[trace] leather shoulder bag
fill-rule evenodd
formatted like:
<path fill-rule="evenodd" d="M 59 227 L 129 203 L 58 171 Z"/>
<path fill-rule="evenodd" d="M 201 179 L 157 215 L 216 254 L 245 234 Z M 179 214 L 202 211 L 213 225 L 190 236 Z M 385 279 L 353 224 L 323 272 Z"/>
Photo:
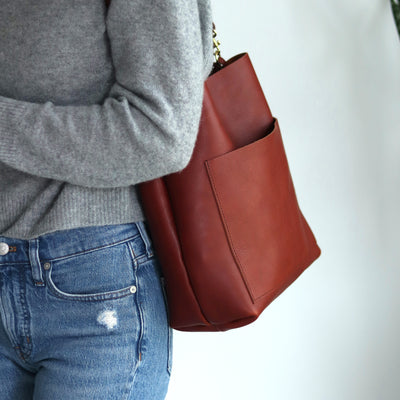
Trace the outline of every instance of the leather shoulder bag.
<path fill-rule="evenodd" d="M 164 276 L 171 326 L 181 331 L 222 331 L 246 325 L 257 319 L 261 312 L 301 274 L 321 254 L 315 238 L 299 207 L 285 153 L 278 122 L 272 115 L 247 52 L 239 54 L 227 61 L 220 57 L 214 29 L 214 45 L 216 49 L 216 59 L 212 73 L 205 82 L 202 114 L 197 139 L 191 160 L 184 170 L 139 185 L 141 200 L 156 253 Z"/>

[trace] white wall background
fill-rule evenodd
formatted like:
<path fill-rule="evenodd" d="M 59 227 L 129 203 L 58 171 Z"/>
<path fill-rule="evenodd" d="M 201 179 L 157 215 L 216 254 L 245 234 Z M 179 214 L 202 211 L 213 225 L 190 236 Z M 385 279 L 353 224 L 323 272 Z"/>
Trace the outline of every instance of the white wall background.
<path fill-rule="evenodd" d="M 175 333 L 175 359 L 168 400 L 188 399 L 193 400 L 396 400 L 400 398 L 400 76 L 400 44 L 391 13 L 390 0 L 245 0 L 213 0 L 214 16 L 225 59 L 245 50 L 249 53 L 273 113 L 279 119 L 288 158 L 300 205 L 322 249 L 322 256 L 286 291 L 268 307 L 255 324 L 226 333 Z"/>

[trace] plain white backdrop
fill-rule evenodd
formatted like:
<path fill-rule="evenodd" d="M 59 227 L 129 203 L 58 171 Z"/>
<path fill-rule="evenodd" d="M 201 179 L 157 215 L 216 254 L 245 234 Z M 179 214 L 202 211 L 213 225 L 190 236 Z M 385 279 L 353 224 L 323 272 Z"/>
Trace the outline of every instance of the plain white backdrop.
<path fill-rule="evenodd" d="M 267 308 L 257 322 L 247 327 L 223 333 L 175 333 L 173 371 L 167 400 L 396 400 L 400 398 L 400 70 L 400 42 L 392 17 L 389 0 L 280 0 L 213 0 L 214 17 L 224 59 L 246 50 L 250 56 L 272 111 L 279 120 L 285 146 L 300 206 L 313 231 L 322 250 L 322 255 L 298 280 Z"/>

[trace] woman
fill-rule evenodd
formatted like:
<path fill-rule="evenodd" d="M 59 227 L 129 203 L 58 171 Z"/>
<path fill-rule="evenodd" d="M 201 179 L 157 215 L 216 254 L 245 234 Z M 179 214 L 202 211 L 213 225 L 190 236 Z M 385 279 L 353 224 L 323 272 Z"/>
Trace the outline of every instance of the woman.
<path fill-rule="evenodd" d="M 209 0 L 112 0 L 108 10 L 103 0 L 13 0 L 0 0 L 0 314 L 0 398 L 9 400 L 42 399 L 105 399 L 164 399 L 167 390 L 171 365 L 171 338 L 156 260 L 135 185 L 183 169 L 189 161 L 195 142 L 201 111 L 204 81 L 212 68 L 212 24 Z"/>

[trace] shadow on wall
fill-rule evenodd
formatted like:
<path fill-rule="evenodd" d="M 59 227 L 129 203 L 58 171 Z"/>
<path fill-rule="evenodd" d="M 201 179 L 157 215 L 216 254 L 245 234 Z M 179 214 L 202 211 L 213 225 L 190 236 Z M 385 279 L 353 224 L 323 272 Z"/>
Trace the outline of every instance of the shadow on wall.
<path fill-rule="evenodd" d="M 397 28 L 399 35 L 400 38 L 400 5 L 399 0 L 391 0 L 392 9 L 394 18 Z"/>

